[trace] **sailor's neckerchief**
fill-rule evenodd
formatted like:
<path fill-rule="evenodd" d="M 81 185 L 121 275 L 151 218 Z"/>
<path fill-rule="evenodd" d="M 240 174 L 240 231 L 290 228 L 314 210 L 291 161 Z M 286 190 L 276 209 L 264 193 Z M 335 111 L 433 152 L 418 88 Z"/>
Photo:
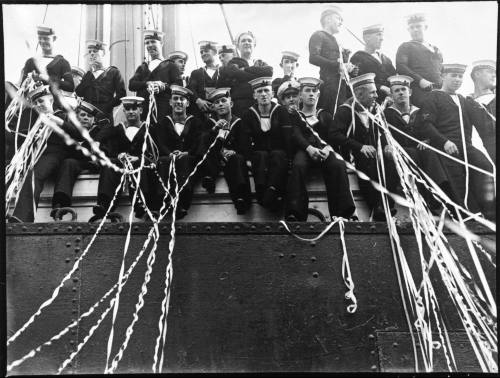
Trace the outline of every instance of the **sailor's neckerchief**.
<path fill-rule="evenodd" d="M 258 110 L 258 105 L 254 105 L 249 108 L 250 109 L 255 113 L 257 117 L 260 124 L 261 124 L 261 120 L 262 116 L 261 116 L 259 111 Z M 281 105 L 277 104 L 275 104 L 272 107 L 268 119 L 269 117 L 270 123 L 274 111 Z M 262 126 L 261 125 L 261 130 L 262 132 L 266 132 L 270 131 L 270 129 L 266 131 L 262 130 Z M 267 118 L 266 116 L 265 118 Z M 270 127 L 271 129 L 271 126 Z"/>
<path fill-rule="evenodd" d="M 324 147 L 329 147 L 328 149 L 332 152 L 334 152 L 332 147 L 325 141 L 324 141 L 314 129 L 313 126 L 314 125 L 320 122 L 318 117 L 319 115 L 323 110 L 324 109 L 317 109 L 316 111 L 316 115 L 317 121 L 312 126 L 307 120 L 308 117 L 303 114 L 300 110 L 297 110 L 297 112 L 306 125 L 317 139 L 320 143 L 324 145 Z"/>
<path fill-rule="evenodd" d="M 231 118 L 229 122 L 229 126 L 228 135 L 232 130 L 235 123 L 240 120 L 240 118 L 234 115 L 231 115 Z M 209 116 L 209 119 L 214 125 L 221 119 L 217 120 L 211 116 Z"/>
<path fill-rule="evenodd" d="M 410 110 L 408 113 L 404 113 L 402 112 L 393 105 L 389 106 L 391 107 L 388 107 L 398 112 L 406 123 L 409 124 L 410 119 L 412 114 L 420 109 L 420 108 L 417 107 L 411 104 L 410 106 Z M 403 117 L 406 115 L 408 115 L 408 120 L 407 120 Z"/>
<path fill-rule="evenodd" d="M 182 130 L 181 134 L 179 134 L 178 134 L 176 129 L 175 130 L 175 125 L 176 123 L 170 115 L 167 115 L 166 118 L 170 121 L 173 128 L 176 133 L 177 134 L 180 136 L 184 132 L 185 126 L 188 120 L 194 117 L 193 115 L 187 115 L 186 119 L 185 119 L 183 124 L 184 126 L 183 130 Z M 181 122 L 176 122 L 179 123 Z"/>

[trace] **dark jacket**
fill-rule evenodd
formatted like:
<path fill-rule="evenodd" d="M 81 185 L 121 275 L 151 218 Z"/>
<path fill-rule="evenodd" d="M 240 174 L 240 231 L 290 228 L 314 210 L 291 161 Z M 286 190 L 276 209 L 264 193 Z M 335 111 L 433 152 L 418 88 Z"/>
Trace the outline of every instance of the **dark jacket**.
<path fill-rule="evenodd" d="M 419 108 L 413 106 L 410 110 L 409 117 L 410 117 L 407 123 L 403 117 L 403 114 L 397 109 L 391 106 L 385 109 L 384 114 L 387 122 L 391 125 L 405 133 L 413 137 L 418 139 L 416 129 L 418 123 L 418 119 L 419 113 L 421 113 Z M 418 143 L 393 130 L 390 130 L 393 137 L 402 147 L 417 147 Z"/>
<path fill-rule="evenodd" d="M 328 143 L 328 138 L 329 130 L 333 128 L 333 120 L 332 116 L 328 111 L 321 109 L 317 109 L 316 115 L 318 122 L 309 127 L 305 122 L 310 120 L 300 111 L 292 113 L 290 117 L 293 125 L 292 139 L 293 143 L 294 152 L 299 149 L 304 151 L 310 145 L 317 148 L 323 148 L 324 146 L 313 133 L 310 128 L 311 127 L 319 136 L 322 140 Z"/>
<path fill-rule="evenodd" d="M 71 67 L 68 61 L 61 55 L 56 55 L 51 62 L 47 65 L 46 69 L 49 76 L 50 81 L 58 84 L 60 90 L 70 92 L 74 92 L 74 84 L 72 75 L 71 71 Z M 22 81 L 24 81 L 29 73 L 33 71 L 40 73 L 35 64 L 34 58 L 29 58 L 26 62 L 22 71 Z M 49 84 L 48 82 L 44 82 L 44 84 Z"/>
<path fill-rule="evenodd" d="M 442 82 L 441 77 L 441 68 L 443 61 L 443 57 L 441 52 L 436 46 L 432 46 L 435 52 L 431 51 L 421 43 L 416 41 L 410 41 L 408 42 L 404 42 L 398 49 L 396 56 L 396 71 L 400 74 L 409 76 L 413 78 L 412 87 L 419 87 L 419 81 L 423 78 L 435 84 L 435 88 L 440 87 Z"/>
<path fill-rule="evenodd" d="M 219 69 L 217 68 L 212 78 L 209 76 L 204 67 L 192 71 L 189 80 L 187 87 L 189 89 L 194 93 L 193 102 L 194 102 L 199 98 L 206 100 L 206 88 L 211 88 L 216 89 L 219 76 Z"/>
<path fill-rule="evenodd" d="M 220 139 L 218 141 L 213 148 L 217 150 L 223 148 L 234 151 L 244 156 L 248 156 L 248 133 L 244 128 L 242 120 L 240 118 L 233 115 L 231 119 L 229 132 L 224 140 Z M 218 134 L 218 130 L 212 130 L 213 126 L 218 122 L 213 118 L 208 118 L 208 124 L 210 137 L 208 138 L 211 144 Z"/>
<path fill-rule="evenodd" d="M 53 131 L 50 135 L 47 140 L 47 146 L 44 153 L 59 153 L 62 155 L 66 156 L 74 151 L 75 147 L 72 145 L 67 145 L 63 137 Z M 81 140 L 81 135 L 77 128 L 70 122 L 65 112 L 60 110 L 56 110 L 53 114 L 63 120 L 63 125 L 59 127 L 61 127 L 72 139 L 77 140 Z"/>
<path fill-rule="evenodd" d="M 99 148 L 107 155 L 106 143 L 103 143 L 103 140 L 106 135 L 107 131 L 111 126 L 107 120 L 105 120 L 95 123 L 89 131 L 90 136 L 95 142 L 99 142 L 100 144 Z M 75 150 L 72 154 L 71 158 L 87 161 L 91 161 L 91 158 L 86 156 L 79 150 Z M 92 151 L 89 143 L 81 137 L 79 139 L 80 145 L 90 151 Z"/>
<path fill-rule="evenodd" d="M 277 97 L 277 94 L 278 90 L 282 83 L 283 83 L 292 79 L 291 78 L 289 75 L 285 75 L 284 77 L 280 78 L 275 78 L 272 82 L 272 89 L 274 93 L 274 97 Z"/>
<path fill-rule="evenodd" d="M 134 137 L 132 141 L 129 140 L 125 133 L 126 128 L 124 124 L 120 123 L 115 126 L 107 125 L 103 126 L 95 140 L 100 142 L 100 149 L 104 151 L 109 158 L 116 158 L 120 153 L 125 152 L 131 154 L 131 155 L 140 157 L 142 153 L 142 148 L 144 139 L 145 131 L 144 123 L 142 123 L 139 130 Z M 146 148 L 146 157 L 150 154 L 151 147 L 149 144 Z"/>
<path fill-rule="evenodd" d="M 320 73 L 319 71 L 320 78 L 324 81 L 331 79 L 331 78 L 340 76 L 340 65 L 339 60 L 340 56 L 339 47 L 335 37 L 325 31 L 321 30 L 313 33 L 309 40 L 309 63 L 314 65 L 320 67 Z M 347 60 L 348 50 L 342 50 L 342 58 L 344 62 Z"/>
<path fill-rule="evenodd" d="M 106 68 L 102 74 L 96 78 L 91 71 L 87 71 L 82 80 L 75 90 L 76 94 L 98 108 L 112 120 L 112 112 L 114 107 L 120 105 L 120 98 L 126 96 L 126 91 L 124 82 L 120 72 L 117 67 L 111 66 Z"/>
<path fill-rule="evenodd" d="M 224 87 L 231 87 L 231 97 L 233 100 L 244 99 L 253 99 L 253 91 L 251 86 L 248 82 L 253 79 L 260 77 L 271 77 L 273 73 L 273 68 L 267 65 L 261 66 L 253 66 L 242 69 L 237 68 L 233 65 L 229 65 L 225 67 L 221 67 L 219 71 L 219 80 L 217 84 L 217 88 Z"/>
<path fill-rule="evenodd" d="M 201 137 L 204 127 L 202 121 L 192 115 L 188 115 L 181 135 L 178 135 L 175 129 L 173 120 L 171 116 L 166 116 L 151 128 L 151 134 L 158 148 L 160 156 L 167 156 L 171 153 L 176 150 L 183 152 L 187 152 L 192 155 L 198 158 L 202 157 L 205 151 L 202 151 Z"/>

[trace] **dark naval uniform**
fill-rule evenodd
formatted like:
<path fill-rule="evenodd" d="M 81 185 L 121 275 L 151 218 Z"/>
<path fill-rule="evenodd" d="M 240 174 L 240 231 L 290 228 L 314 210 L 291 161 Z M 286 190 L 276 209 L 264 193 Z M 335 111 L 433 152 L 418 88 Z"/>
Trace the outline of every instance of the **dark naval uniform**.
<path fill-rule="evenodd" d="M 106 68 L 96 79 L 91 71 L 87 71 L 82 80 L 75 90 L 76 94 L 102 111 L 112 124 L 113 119 L 113 107 L 120 105 L 120 98 L 127 96 L 124 82 L 120 72 L 117 67 L 111 66 Z M 148 100 L 149 96 L 144 99 Z"/>
<path fill-rule="evenodd" d="M 287 178 L 288 160 L 290 156 L 291 148 L 291 136 L 292 128 L 288 112 L 285 108 L 272 102 L 269 119 L 270 127 L 266 132 L 262 128 L 263 118 L 260 114 L 257 105 L 253 105 L 247 110 L 242 119 L 248 134 L 247 148 L 252 165 L 252 172 L 254 180 L 256 196 L 259 203 L 263 203 L 264 199 L 264 192 L 271 186 L 275 188 L 277 196 L 284 196 Z"/>
<path fill-rule="evenodd" d="M 317 31 L 310 37 L 309 44 L 309 63 L 320 67 L 319 77 L 324 82 L 320 87 L 320 97 L 318 101 L 318 108 L 324 109 L 333 114 L 336 107 L 337 93 L 338 97 L 337 104 L 341 104 L 347 99 L 348 95 L 347 87 L 343 81 L 341 84 L 340 65 L 339 58 L 345 62 L 347 58 L 347 50 L 343 51 L 341 56 L 336 38 L 325 31 Z"/>
<path fill-rule="evenodd" d="M 179 187 L 183 185 L 197 163 L 203 155 L 201 140 L 203 125 L 202 121 L 192 115 L 188 115 L 184 123 L 183 129 L 179 136 L 175 128 L 175 123 L 170 115 L 165 117 L 152 127 L 151 134 L 158 148 L 159 155 L 158 172 L 166 187 L 169 174 L 169 167 L 171 159 L 170 154 L 175 151 L 187 152 L 187 154 L 176 158 L 175 165 L 177 180 Z M 193 182 L 195 178 L 193 176 L 180 194 L 179 199 L 178 206 L 184 210 L 188 210 L 191 204 L 194 186 Z M 162 199 L 165 194 L 163 188 L 159 187 L 156 194 L 161 196 Z"/>
<path fill-rule="evenodd" d="M 291 116 L 293 127 L 292 139 L 295 152 L 292 165 L 292 170 L 288 180 L 285 212 L 286 216 L 292 214 L 300 221 L 306 221 L 309 200 L 306 186 L 307 178 L 310 168 L 315 167 L 320 167 L 322 171 L 326 188 L 330 215 L 348 218 L 354 213 L 355 207 L 352 195 L 349 188 L 349 183 L 345 163 L 334 156 L 332 151 L 324 162 L 316 162 L 312 160 L 306 150 L 309 145 L 320 149 L 325 146 L 315 137 L 310 128 L 317 132 L 321 139 L 327 142 L 329 129 L 333 128 L 333 120 L 331 114 L 318 108 L 315 121 L 312 117 L 306 116 L 300 112 L 294 112 Z"/>
<path fill-rule="evenodd" d="M 193 92 L 194 95 L 191 102 L 190 101 L 189 113 L 195 116 L 200 117 L 205 117 L 205 116 L 196 104 L 196 100 L 199 98 L 206 100 L 207 98 L 207 94 L 216 88 L 219 78 L 219 68 L 217 68 L 211 78 L 204 66 L 193 71 L 192 70 L 187 87 L 189 89 Z"/>
<path fill-rule="evenodd" d="M 47 73 L 49 77 L 50 82 L 56 83 L 59 87 L 59 89 L 65 91 L 70 92 L 74 92 L 74 84 L 72 75 L 71 71 L 71 67 L 68 61 L 61 55 L 56 55 L 50 63 L 46 67 Z M 40 73 L 40 72 L 36 66 L 34 58 L 29 58 L 25 63 L 22 72 L 22 82 L 24 81 L 29 73 L 33 71 Z M 49 82 L 45 82 L 42 84 L 50 84 Z"/>
<path fill-rule="evenodd" d="M 40 197 L 45 181 L 49 178 L 57 175 L 60 169 L 62 162 L 74 152 L 74 146 L 67 146 L 63 138 L 53 131 L 47 139 L 47 147 L 35 165 L 33 172 L 28 174 L 20 192 L 16 208 L 13 215 L 25 222 L 33 222 L 35 214 L 34 212 L 38 205 Z M 74 125 L 69 122 L 65 113 L 57 109 L 53 114 L 64 121 L 61 127 L 67 133 L 74 139 L 78 139 L 81 137 L 79 132 Z"/>
<path fill-rule="evenodd" d="M 376 53 L 379 54 L 380 61 L 371 54 L 364 51 L 357 51 L 351 58 L 351 63 L 359 67 L 358 74 L 361 75 L 368 73 L 375 73 L 375 79 L 374 79 L 378 95 L 377 102 L 382 103 L 387 95 L 379 89 L 383 85 L 390 88 L 387 78 L 396 74 L 396 70 L 393 65 L 392 61 L 385 55 L 381 53 Z"/>
<path fill-rule="evenodd" d="M 285 75 L 285 76 L 281 78 L 277 78 L 273 79 L 272 84 L 271 82 L 273 93 L 274 93 L 274 97 L 277 97 L 277 93 L 280 86 L 284 82 L 292 80 L 292 77 L 289 75 Z"/>
<path fill-rule="evenodd" d="M 486 120 L 486 116 L 480 105 L 470 98 L 465 98 L 457 93 L 457 97 L 462 111 L 463 131 L 461 127 L 459 109 L 451 95 L 439 90 L 434 90 L 427 97 L 422 110 L 422 125 L 419 129 L 420 136 L 430 139 L 431 145 L 444 151 L 444 144 L 449 140 L 455 144 L 459 150 L 458 159 L 465 161 L 463 142 L 465 140 L 465 152 L 467 156 L 468 163 L 489 172 L 493 171 L 492 165 L 481 151 L 472 146 L 471 139 L 473 125 L 482 126 Z M 466 182 L 466 170 L 464 166 L 445 157 L 439 157 L 446 168 L 451 186 L 454 193 L 453 201 L 463 205 L 467 185 L 470 189 L 467 205 L 472 212 L 479 210 L 489 217 L 495 210 L 487 192 L 493 184 L 492 178 L 469 168 L 469 182 Z"/>
<path fill-rule="evenodd" d="M 435 46 L 428 48 L 423 44 L 417 41 L 408 41 L 399 46 L 396 56 L 396 69 L 398 74 L 407 75 L 414 79 L 410 87 L 412 90 L 411 103 L 421 108 L 425 99 L 429 93 L 420 87 L 419 83 L 422 78 L 434 83 L 433 88 L 440 88 L 442 83 L 441 74 L 441 68 L 443 61 L 443 57 L 441 51 Z"/>
<path fill-rule="evenodd" d="M 163 91 L 155 94 L 157 109 L 157 120 L 163 119 L 167 115 L 169 108 L 170 91 L 168 87 L 172 84 L 183 85 L 180 70 L 176 64 L 168 60 L 164 60 L 152 71 L 150 71 L 147 62 L 143 62 L 136 70 L 129 82 L 129 91 L 135 91 L 137 96 L 144 98 L 145 102 L 145 110 L 141 116 L 142 121 L 146 119 L 149 107 L 149 93 L 147 90 L 147 81 L 161 81 L 166 84 L 167 88 Z"/>
<path fill-rule="evenodd" d="M 482 125 L 475 125 L 477 131 L 482 140 L 484 146 L 490 157 L 496 165 L 496 95 L 492 93 L 493 94 L 486 94 L 475 98 L 475 101 L 478 102 L 483 109 L 485 113 L 485 120 Z"/>

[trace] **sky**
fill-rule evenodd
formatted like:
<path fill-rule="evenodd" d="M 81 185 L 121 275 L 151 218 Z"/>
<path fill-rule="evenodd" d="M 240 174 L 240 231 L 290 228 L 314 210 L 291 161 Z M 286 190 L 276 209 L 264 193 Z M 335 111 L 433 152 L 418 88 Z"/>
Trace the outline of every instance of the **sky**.
<path fill-rule="evenodd" d="M 381 50 L 394 61 L 398 45 L 410 39 L 406 28 L 405 15 L 416 12 L 427 12 L 429 22 L 428 41 L 438 46 L 443 53 L 445 62 L 469 64 L 478 59 L 496 59 L 498 4 L 493 1 L 483 2 L 382 3 L 335 3 L 344 10 L 344 25 L 361 39 L 363 26 L 380 23 L 385 25 L 385 39 Z M 291 50 L 300 54 L 297 76 L 318 76 L 319 68 L 308 64 L 308 41 L 311 34 L 320 29 L 319 16 L 327 3 L 289 4 L 278 3 L 250 4 L 224 4 L 230 27 L 234 36 L 242 31 L 251 30 L 256 35 L 257 43 L 254 55 L 274 67 L 275 76 L 283 76 L 279 65 L 282 50 Z M 36 25 L 41 24 L 45 16 L 45 23 L 53 25 L 59 33 L 57 48 L 73 65 L 77 65 L 83 44 L 77 42 L 85 36 L 80 31 L 80 15 L 83 8 L 82 4 L 68 5 L 61 4 L 19 5 L 2 5 L 3 11 L 5 76 L 6 80 L 17 82 L 25 60 L 33 55 L 36 45 Z M 219 4 L 179 4 L 178 9 L 179 36 L 177 36 L 178 48 L 190 54 L 185 72 L 189 73 L 197 67 L 195 56 L 198 52 L 196 42 L 200 40 L 213 40 L 220 43 L 229 43 L 230 39 Z M 356 51 L 362 49 L 362 45 L 344 29 L 338 34 L 338 39 L 343 47 Z M 473 86 L 468 73 L 470 69 L 466 72 L 464 84 L 459 93 L 466 94 L 472 92 Z"/>

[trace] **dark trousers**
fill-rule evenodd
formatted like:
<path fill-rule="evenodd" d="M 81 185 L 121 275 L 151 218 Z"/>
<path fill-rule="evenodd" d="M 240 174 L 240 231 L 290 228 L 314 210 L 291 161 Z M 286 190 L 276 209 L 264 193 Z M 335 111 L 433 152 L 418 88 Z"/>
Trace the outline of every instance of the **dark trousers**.
<path fill-rule="evenodd" d="M 348 97 L 348 91 L 345 83 L 340 81 L 340 75 L 325 79 L 323 83 L 320 87 L 320 95 L 318 101 L 318 108 L 327 110 L 329 112 L 333 115 L 335 115 L 335 109 L 340 105 L 346 101 Z M 336 97 L 338 92 L 338 98 Z"/>
<path fill-rule="evenodd" d="M 17 217 L 24 222 L 34 222 L 35 210 L 38 206 L 40 196 L 44 186 L 45 181 L 51 177 L 55 176 L 59 170 L 63 161 L 68 154 L 56 152 L 58 153 L 47 153 L 43 154 L 35 165 L 33 172 L 29 172 L 19 194 L 19 198 L 15 209 L 13 215 Z"/>
<path fill-rule="evenodd" d="M 236 153 L 229 157 L 224 167 L 224 176 L 228 185 L 230 196 L 234 203 L 238 198 L 242 198 L 248 206 L 251 204 L 251 191 L 247 165 L 246 160 L 241 154 Z"/>
<path fill-rule="evenodd" d="M 320 168 L 322 172 L 326 187 L 329 211 L 331 216 L 339 216 L 347 218 L 353 214 L 355 210 L 355 204 L 350 190 L 348 177 L 345 164 L 344 162 L 334 157 L 332 152 L 324 162 L 316 162 L 312 160 L 305 150 L 300 150 L 295 155 L 293 161 L 291 174 L 288 180 L 285 215 L 294 214 L 299 221 L 306 221 L 309 199 L 306 186 L 308 174 L 311 168 Z"/>
<path fill-rule="evenodd" d="M 278 196 L 285 193 L 286 182 L 287 178 L 288 162 L 286 152 L 282 150 L 273 150 L 269 151 L 254 151 L 251 156 L 252 168 L 252 172 L 254 179 L 256 196 L 259 201 L 262 199 L 263 194 L 266 189 L 272 186 L 276 189 Z"/>
<path fill-rule="evenodd" d="M 98 167 L 87 160 L 68 158 L 63 160 L 57 174 L 52 201 L 53 209 L 57 205 L 64 207 L 69 207 L 72 203 L 72 195 L 75 182 L 82 171 L 86 169 L 91 169 L 94 173 L 98 173 Z"/>

